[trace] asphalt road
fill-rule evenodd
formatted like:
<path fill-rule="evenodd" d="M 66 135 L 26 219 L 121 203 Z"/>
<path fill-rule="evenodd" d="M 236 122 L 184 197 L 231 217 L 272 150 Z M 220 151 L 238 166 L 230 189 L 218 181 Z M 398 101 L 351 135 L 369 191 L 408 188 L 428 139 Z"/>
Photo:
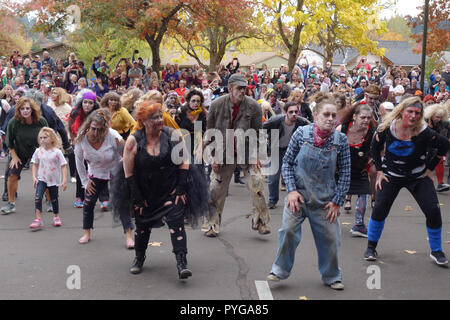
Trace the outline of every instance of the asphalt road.
<path fill-rule="evenodd" d="M 154 229 L 150 241 L 161 242 L 161 246 L 149 247 L 143 273 L 135 275 L 128 273 L 135 252 L 126 249 L 122 226 L 113 223 L 110 212 L 102 213 L 97 205 L 92 241 L 85 245 L 78 244 L 78 240 L 82 234 L 82 210 L 73 208 L 75 185 L 70 183 L 66 192 L 60 191 L 60 208 L 63 225 L 58 228 L 52 226 L 52 213 L 46 213 L 44 217 L 44 229 L 33 233 L 27 228 L 34 218 L 34 191 L 31 180 L 31 170 L 24 171 L 19 186 L 19 196 L 16 202 L 17 213 L 0 217 L 0 299 L 97 299 L 212 300 L 258 300 L 262 297 L 272 297 L 276 300 L 339 300 L 344 299 L 379 300 L 450 299 L 450 269 L 439 267 L 430 259 L 424 216 L 410 194 L 403 188 L 387 220 L 378 248 L 379 258 L 377 262 L 365 262 L 362 257 L 368 240 L 361 238 L 353 238 L 349 232 L 354 220 L 354 213 L 341 213 L 342 241 L 340 260 L 345 291 L 334 291 L 322 284 L 317 267 L 317 255 L 308 220 L 303 225 L 303 237 L 297 252 L 295 264 L 290 278 L 275 284 L 269 284 L 270 291 L 262 292 L 256 288 L 255 281 L 265 281 L 275 257 L 277 246 L 277 231 L 281 224 L 282 206 L 271 211 L 271 234 L 263 236 L 250 229 L 251 221 L 245 217 L 251 210 L 249 194 L 244 186 L 231 183 L 229 194 L 225 205 L 221 235 L 217 238 L 206 238 L 201 231 L 187 227 L 188 247 L 188 264 L 194 275 L 187 280 L 180 281 L 177 274 L 175 258 L 172 252 L 168 228 Z M 439 194 L 443 219 L 443 249 L 450 257 L 450 192 Z M 371 211 L 369 208 L 365 218 L 367 223 Z M 369 290 L 368 283 L 379 285 Z M 5 164 L 3 159 L 0 164 L 2 172 Z M 374 281 L 373 269 L 379 277 Z M 404 210 L 408 206 L 412 207 L 410 211 Z"/>

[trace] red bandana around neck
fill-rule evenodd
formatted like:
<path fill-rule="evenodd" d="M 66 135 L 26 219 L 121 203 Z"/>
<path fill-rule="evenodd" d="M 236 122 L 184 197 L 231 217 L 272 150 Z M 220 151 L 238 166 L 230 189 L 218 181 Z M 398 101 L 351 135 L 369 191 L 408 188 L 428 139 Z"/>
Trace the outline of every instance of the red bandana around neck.
<path fill-rule="evenodd" d="M 319 129 L 317 125 L 315 124 L 314 123 L 313 133 L 314 141 L 314 145 L 317 147 L 323 147 L 326 142 L 331 135 L 333 131 L 327 131 Z"/>

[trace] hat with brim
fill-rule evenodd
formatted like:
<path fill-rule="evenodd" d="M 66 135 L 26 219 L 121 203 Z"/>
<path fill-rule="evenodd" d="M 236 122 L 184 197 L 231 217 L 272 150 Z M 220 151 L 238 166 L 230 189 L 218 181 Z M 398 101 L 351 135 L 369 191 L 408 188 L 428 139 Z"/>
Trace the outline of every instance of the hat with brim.
<path fill-rule="evenodd" d="M 241 87 L 246 87 L 248 86 L 248 82 L 245 77 L 241 74 L 236 74 L 236 73 L 232 75 L 231 75 L 228 81 L 228 83 L 229 85 L 234 84 Z"/>

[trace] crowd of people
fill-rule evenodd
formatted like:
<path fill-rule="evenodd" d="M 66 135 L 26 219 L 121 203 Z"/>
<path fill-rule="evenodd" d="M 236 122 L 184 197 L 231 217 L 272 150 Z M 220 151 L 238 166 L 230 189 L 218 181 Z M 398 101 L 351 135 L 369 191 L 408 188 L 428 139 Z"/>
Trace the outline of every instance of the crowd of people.
<path fill-rule="evenodd" d="M 352 210 L 352 195 L 357 196 L 352 236 L 369 238 L 364 260 L 377 260 L 376 247 L 391 207 L 401 188 L 405 187 L 412 193 L 426 217 L 426 226 L 432 258 L 438 265 L 447 265 L 448 261 L 442 250 L 442 221 L 437 193 L 450 190 L 450 174 L 444 182 L 445 158 L 448 164 L 450 100 L 450 63 L 441 71 L 433 70 L 422 93 L 418 85 L 422 70 L 417 66 L 407 72 L 400 65 L 384 68 L 378 60 L 371 66 L 363 56 L 355 68 L 348 71 L 345 64 L 334 69 L 329 61 L 321 67 L 303 57 L 291 71 L 286 64 L 272 71 L 265 65 L 259 70 L 253 65 L 244 70 L 237 58 L 209 73 L 198 65 L 180 69 L 178 65 L 167 64 L 160 74 L 145 65 L 142 58 L 122 58 L 113 69 L 98 54 L 89 68 L 72 53 L 65 62 L 54 59 L 45 50 L 43 56 L 23 57 L 15 50 L 10 58 L 0 57 L 0 116 L 2 157 L 7 157 L 3 201 L 8 202 L 0 210 L 3 215 L 14 213 L 21 171 L 31 166 L 35 195 L 35 218 L 28 228 L 34 231 L 43 229 L 42 202 L 45 195 L 55 228 L 62 225 L 57 188 L 66 189 L 69 181 L 76 184 L 73 206 L 83 210 L 83 234 L 78 243 L 85 244 L 91 241 L 96 201 L 100 200 L 101 210 L 112 210 L 122 223 L 127 247 L 137 252 L 130 271 L 135 274 L 142 272 L 147 246 L 152 229 L 168 224 L 180 279 L 189 278 L 193 272 L 187 268 L 187 239 L 184 224 L 202 222 L 201 230 L 208 237 L 218 237 L 230 181 L 247 185 L 253 206 L 251 228 L 262 235 L 270 234 L 270 210 L 277 208 L 281 190 L 287 191 L 276 259 L 267 280 L 276 281 L 289 277 L 293 264 L 296 249 L 301 239 L 301 224 L 308 217 L 315 238 L 319 259 L 319 269 L 324 283 L 337 291 L 344 288 L 338 258 L 341 239 L 339 220 L 340 208 Z M 221 163 L 216 152 L 208 163 L 202 155 L 213 141 L 204 137 L 210 128 L 226 136 L 229 129 L 258 130 L 267 129 L 268 149 L 275 150 L 277 167 L 268 177 L 263 176 L 261 160 L 247 153 L 239 163 L 236 148 L 230 148 L 224 139 L 223 151 L 233 163 Z M 172 155 L 177 149 L 177 142 L 191 147 L 179 152 L 183 160 L 177 164 Z M 372 213 L 366 228 L 365 212 L 370 202 Z M 268 183 L 268 200 L 265 195 L 265 183 Z M 438 183 L 434 188 L 433 171 Z"/>

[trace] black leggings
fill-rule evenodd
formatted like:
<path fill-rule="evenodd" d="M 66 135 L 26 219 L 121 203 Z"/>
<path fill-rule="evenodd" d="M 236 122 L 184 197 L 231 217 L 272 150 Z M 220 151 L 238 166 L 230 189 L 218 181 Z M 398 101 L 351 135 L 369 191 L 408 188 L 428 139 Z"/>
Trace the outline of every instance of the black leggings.
<path fill-rule="evenodd" d="M 408 182 L 401 182 L 401 183 L 392 181 L 388 182 L 383 180 L 381 185 L 382 189 L 381 190 L 377 189 L 375 199 L 375 206 L 372 212 L 371 218 L 376 221 L 384 221 L 387 217 L 394 201 L 398 195 L 399 191 L 404 187 L 411 193 L 426 217 L 426 226 L 432 229 L 439 229 L 442 225 L 442 223 L 440 207 L 433 181 L 430 178 L 426 177 Z"/>
<path fill-rule="evenodd" d="M 173 248 L 173 253 L 187 253 L 187 240 L 186 233 L 184 225 L 184 216 L 179 214 L 182 204 L 179 203 L 177 206 L 172 205 L 174 210 L 167 214 L 166 219 L 167 226 L 169 227 L 169 231 Z M 143 224 L 136 221 L 135 240 L 135 246 L 136 256 L 144 255 L 147 248 L 150 237 L 152 226 L 148 224 Z M 174 212 L 174 215 L 170 214 Z"/>

